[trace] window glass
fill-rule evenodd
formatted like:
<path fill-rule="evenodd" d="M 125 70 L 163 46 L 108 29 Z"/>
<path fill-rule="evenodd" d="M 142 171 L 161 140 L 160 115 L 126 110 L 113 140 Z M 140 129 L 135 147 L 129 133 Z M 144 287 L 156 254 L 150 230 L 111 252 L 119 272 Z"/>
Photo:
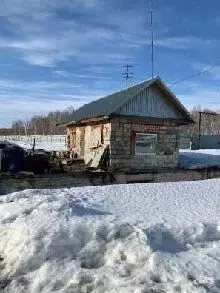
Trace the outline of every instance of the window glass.
<path fill-rule="evenodd" d="M 157 143 L 157 134 L 150 134 L 142 133 L 138 133 L 136 134 L 135 149 L 135 154 L 138 155 L 154 154 L 156 153 Z"/>

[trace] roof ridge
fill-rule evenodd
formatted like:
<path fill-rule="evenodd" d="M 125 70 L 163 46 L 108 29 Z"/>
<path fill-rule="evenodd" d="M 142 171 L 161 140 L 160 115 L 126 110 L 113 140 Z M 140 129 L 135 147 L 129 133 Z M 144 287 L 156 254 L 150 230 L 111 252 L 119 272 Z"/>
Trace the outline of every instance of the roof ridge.
<path fill-rule="evenodd" d="M 103 98 L 103 99 L 107 97 L 115 94 L 120 93 L 124 91 L 128 90 L 134 87 L 146 82 L 155 81 L 161 78 L 159 76 L 155 76 L 157 77 L 150 78 L 142 81 L 130 86 L 125 89 L 119 90 L 115 92 L 109 94 L 104 97 Z"/>
<path fill-rule="evenodd" d="M 180 112 L 184 113 L 184 116 L 189 118 L 190 116 L 186 109 L 172 92 L 161 79 L 158 75 L 156 77 L 145 80 L 120 91 L 114 92 L 103 97 L 97 99 L 86 104 L 85 104 L 73 113 L 73 120 L 78 121 L 83 118 L 86 119 L 86 118 L 102 116 L 108 116 L 116 113 L 123 105 L 131 100 L 137 96 L 141 91 L 155 83 L 156 83 L 166 91 L 172 101 L 179 110 Z"/>
<path fill-rule="evenodd" d="M 112 97 L 119 95 L 123 95 L 127 92 L 131 91 L 132 89 L 141 85 L 142 84 L 156 81 L 157 79 L 158 81 L 158 75 L 157 77 L 148 79 L 131 86 L 125 89 L 117 91 L 118 92 L 113 92 L 104 96 L 89 102 L 85 104 L 78 108 L 74 114 L 74 115 L 78 121 L 77 116 L 77 114 L 78 114 L 85 109 L 92 106 L 93 107 L 98 103 L 105 103 L 105 100 L 107 100 L 111 98 Z M 112 110 L 108 112 L 111 113 L 116 109 L 116 106 L 118 109 L 118 105 L 115 105 L 114 108 L 110 109 Z M 89 115 L 90 116 L 94 114 L 90 112 Z M 89 113 L 84 113 L 86 117 L 86 115 Z M 118 102 L 121 104 L 123 104 L 119 102 L 121 101 Z M 81 114 L 80 116 L 82 116 Z"/>

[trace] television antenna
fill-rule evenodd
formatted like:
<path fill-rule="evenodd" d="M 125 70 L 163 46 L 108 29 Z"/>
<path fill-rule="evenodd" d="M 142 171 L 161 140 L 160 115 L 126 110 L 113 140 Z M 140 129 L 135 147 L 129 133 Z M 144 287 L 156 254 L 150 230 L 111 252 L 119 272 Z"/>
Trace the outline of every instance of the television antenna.
<path fill-rule="evenodd" d="M 125 70 L 122 74 L 123 78 L 125 81 L 125 85 L 128 86 L 130 81 L 133 77 L 133 72 L 132 72 L 129 70 L 135 66 L 128 64 L 121 67 L 125 68 Z"/>

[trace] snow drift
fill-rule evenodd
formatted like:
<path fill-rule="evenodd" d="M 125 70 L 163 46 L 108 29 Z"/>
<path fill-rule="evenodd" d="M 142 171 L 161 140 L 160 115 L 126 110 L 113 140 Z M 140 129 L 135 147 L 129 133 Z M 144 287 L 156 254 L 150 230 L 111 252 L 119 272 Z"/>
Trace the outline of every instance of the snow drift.
<path fill-rule="evenodd" d="M 188 194 L 184 194 L 184 184 L 188 184 L 185 188 L 190 193 L 201 186 L 201 193 L 205 185 L 214 188 L 216 194 L 208 198 L 214 203 L 220 197 L 219 188 L 220 180 L 211 180 L 206 182 L 163 184 L 147 184 L 127 186 L 110 187 L 79 188 L 56 190 L 31 190 L 7 195 L 0 198 L 0 292 L 36 293 L 41 292 L 45 293 L 54 292 L 64 293 L 81 292 L 119 292 L 123 293 L 132 292 L 142 293 L 157 292 L 220 292 L 220 228 L 217 221 L 202 223 L 197 216 L 193 223 L 193 214 L 189 222 L 183 221 L 177 225 L 169 218 L 155 222 L 161 208 L 154 192 L 157 192 L 167 214 L 173 213 L 172 197 L 175 202 L 176 214 L 184 212 L 185 207 L 179 206 L 185 195 L 185 204 L 193 204 Z M 137 199 L 141 200 L 140 205 L 148 206 L 143 214 L 137 204 Z M 131 222 L 126 214 L 136 205 L 136 213 L 132 212 Z M 175 195 L 171 190 L 178 190 L 180 201 Z M 154 218 L 147 212 L 154 207 Z M 124 199 L 124 205 L 119 204 L 119 198 Z M 116 202 L 120 205 L 120 211 L 115 208 Z M 190 210 L 197 209 L 196 203 Z M 152 207 L 152 196 L 154 204 Z M 172 195 L 167 196 L 168 192 Z"/>
<path fill-rule="evenodd" d="M 215 167 L 216 168 L 220 168 L 220 149 L 207 149 L 193 150 L 189 150 L 185 149 L 187 150 L 180 150 L 179 159 L 179 167 L 185 169 L 199 169 Z"/>
<path fill-rule="evenodd" d="M 36 141 L 35 148 L 36 149 L 43 149 L 47 151 L 66 151 L 67 149 L 65 142 L 53 141 L 54 142 L 44 141 L 40 141 L 42 142 Z M 23 141 L 15 140 L 11 140 L 9 139 L 8 141 L 13 143 L 23 148 L 28 150 L 33 148 L 33 142 L 29 141 L 27 141 L 21 140 Z"/>

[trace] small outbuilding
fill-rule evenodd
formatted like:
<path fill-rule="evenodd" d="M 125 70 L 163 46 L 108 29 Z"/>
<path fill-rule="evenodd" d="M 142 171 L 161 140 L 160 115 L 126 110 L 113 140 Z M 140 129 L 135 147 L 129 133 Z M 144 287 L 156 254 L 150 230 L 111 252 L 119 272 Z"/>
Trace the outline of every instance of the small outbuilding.
<path fill-rule="evenodd" d="M 178 126 L 193 123 L 189 113 L 176 97 L 158 76 L 156 77 L 92 102 L 81 107 L 74 114 L 75 120 L 67 124 L 68 149 L 72 156 L 83 159 L 85 163 L 93 167 L 100 167 L 101 163 L 113 170 L 151 170 L 167 168 L 178 168 L 179 138 Z"/>

